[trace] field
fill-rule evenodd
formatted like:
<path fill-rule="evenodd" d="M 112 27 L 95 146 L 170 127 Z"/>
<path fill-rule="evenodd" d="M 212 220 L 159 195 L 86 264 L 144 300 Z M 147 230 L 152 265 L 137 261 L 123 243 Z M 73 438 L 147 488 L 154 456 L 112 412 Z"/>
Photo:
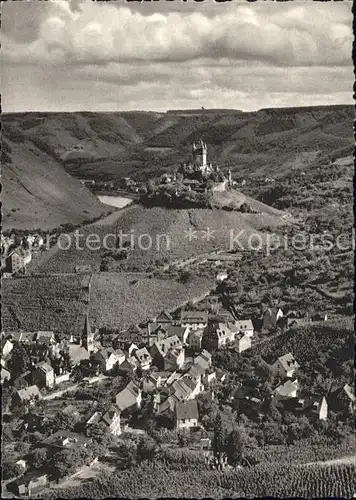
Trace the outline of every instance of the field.
<path fill-rule="evenodd" d="M 93 276 L 90 309 L 90 318 L 94 326 L 117 328 L 139 323 L 155 316 L 162 310 L 171 310 L 188 301 L 207 293 L 215 285 L 212 280 L 198 278 L 184 284 L 176 281 L 153 278 L 127 273 L 100 273 Z"/>
<path fill-rule="evenodd" d="M 18 278 L 14 279 L 4 279 L 2 283 L 3 290 L 2 301 L 2 329 L 8 331 L 21 329 L 27 331 L 47 330 L 67 334 L 78 332 L 83 328 L 85 315 L 88 309 L 88 290 L 84 287 L 83 276 L 76 275 L 58 276 L 43 276 Z"/>
<path fill-rule="evenodd" d="M 2 319 L 2 326 L 5 331 L 21 329 L 26 331 L 49 330 L 67 335 L 82 331 L 85 315 L 88 311 L 95 327 L 123 328 L 132 323 L 136 324 L 154 316 L 164 309 L 173 309 L 185 302 L 201 296 L 214 287 L 214 279 L 198 278 L 184 283 L 173 280 L 151 278 L 146 275 L 123 273 L 100 273 L 93 276 L 89 303 L 88 289 L 82 286 L 83 276 L 78 275 L 44 276 L 30 276 L 22 278 L 3 280 Z"/>
<path fill-rule="evenodd" d="M 110 270 L 144 271 L 158 263 L 162 264 L 169 261 L 187 258 L 219 249 L 230 249 L 230 243 L 231 235 L 236 236 L 242 231 L 239 241 L 246 245 L 249 237 L 253 234 L 257 234 L 263 240 L 266 236 L 265 229 L 288 224 L 279 216 L 280 212 L 260 214 L 248 214 L 236 212 L 228 212 L 224 210 L 196 209 L 167 209 L 159 207 L 147 208 L 140 206 L 133 206 L 111 225 L 98 225 L 82 228 L 81 233 L 85 236 L 80 240 L 84 243 L 89 234 L 95 234 L 99 238 L 100 244 L 93 250 L 82 244 L 83 249 L 79 249 L 72 245 L 67 251 L 58 251 L 41 267 L 41 271 L 48 272 L 72 272 L 75 265 L 80 264 L 90 264 L 93 270 L 99 271 L 102 260 L 106 257 L 111 257 L 112 251 L 103 248 L 106 235 L 123 233 L 127 235 L 126 240 L 129 244 L 127 260 L 112 260 Z M 112 236 L 107 236 L 107 247 L 114 248 L 115 242 Z M 210 240 L 205 232 L 208 228 L 212 231 Z"/>
<path fill-rule="evenodd" d="M 321 497 L 352 497 L 356 489 L 356 483 L 355 466 L 351 465 L 344 465 L 329 467 L 316 466 L 305 468 L 268 464 L 256 467 L 222 473 L 216 471 L 192 470 L 193 465 L 184 467 L 180 470 L 170 470 L 169 466 L 154 462 L 150 463 L 145 462 L 140 465 L 126 471 L 109 474 L 103 474 L 100 478 L 84 483 L 78 487 L 61 490 L 61 498 L 87 497 L 96 498 L 114 497 L 143 498 L 177 497 L 179 492 L 179 497 L 211 498 L 242 497 L 274 497 L 285 498 L 298 496 L 306 498 Z M 55 491 L 45 494 L 46 499 L 55 498 Z"/>

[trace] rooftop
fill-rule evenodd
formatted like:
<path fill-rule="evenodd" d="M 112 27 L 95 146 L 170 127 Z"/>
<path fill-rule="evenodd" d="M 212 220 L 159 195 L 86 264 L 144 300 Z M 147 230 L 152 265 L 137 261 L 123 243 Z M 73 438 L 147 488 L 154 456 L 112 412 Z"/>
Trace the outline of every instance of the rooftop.
<path fill-rule="evenodd" d="M 194 400 L 190 401 L 184 402 L 178 402 L 176 405 L 176 414 L 177 420 L 188 419 L 198 419 L 199 416 L 197 402 Z"/>

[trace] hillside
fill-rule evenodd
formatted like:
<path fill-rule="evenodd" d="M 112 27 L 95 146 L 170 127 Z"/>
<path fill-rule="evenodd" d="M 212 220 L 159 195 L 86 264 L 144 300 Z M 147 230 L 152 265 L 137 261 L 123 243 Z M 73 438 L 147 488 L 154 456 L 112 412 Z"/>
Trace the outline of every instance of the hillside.
<path fill-rule="evenodd" d="M 2 176 L 3 230 L 14 228 L 21 229 L 50 229 L 66 223 L 76 224 L 98 218 L 110 208 L 100 203 L 96 197 L 76 179 L 69 175 L 57 161 L 44 151 L 39 149 L 24 136 L 19 130 L 5 125 L 4 130 L 2 161 Z"/>
<path fill-rule="evenodd" d="M 3 280 L 2 325 L 5 332 L 21 329 L 25 331 L 50 330 L 68 336 L 72 334 L 80 334 L 83 328 L 85 315 L 89 313 L 92 325 L 98 328 L 106 327 L 123 329 L 131 324 L 135 324 L 157 315 L 163 309 L 173 309 L 188 301 L 207 293 L 214 285 L 214 281 L 206 278 L 196 278 L 194 282 L 184 283 L 177 281 L 150 277 L 143 275 L 124 273 L 102 273 L 93 275 L 90 297 L 86 285 L 89 279 L 89 275 L 46 276 L 42 275 Z"/>
<path fill-rule="evenodd" d="M 83 248 L 76 248 L 74 244 L 67 251 L 61 251 L 55 246 L 46 262 L 40 264 L 40 272 L 72 272 L 75 265 L 80 264 L 91 265 L 93 270 L 98 271 L 105 261 L 111 270 L 145 271 L 151 266 L 181 259 L 185 259 L 202 254 L 212 252 L 218 249 L 230 249 L 230 234 L 236 235 L 242 231 L 239 241 L 246 246 L 252 234 L 258 235 L 262 242 L 266 236 L 266 230 L 289 223 L 283 218 L 283 212 L 271 208 L 271 213 L 253 214 L 214 209 L 167 209 L 159 207 L 146 208 L 138 205 L 129 207 L 108 225 L 95 224 L 82 229 L 82 243 L 91 234 L 96 234 L 100 243 L 97 248 L 91 250 L 83 244 Z M 127 259 L 117 259 L 113 238 L 108 236 L 106 248 L 104 247 L 105 235 L 120 234 L 121 230 L 124 236 L 122 244 L 126 241 L 129 245 Z M 211 238 L 207 238 L 206 230 L 211 230 Z"/>
<path fill-rule="evenodd" d="M 161 173 L 188 159 L 190 155 L 190 143 L 200 136 L 208 143 L 209 161 L 217 162 L 224 168 L 230 167 L 236 176 L 258 175 L 281 176 L 293 161 L 299 169 L 310 168 L 317 159 L 341 150 L 339 157 L 353 153 L 353 126 L 354 110 L 350 105 L 291 108 L 262 109 L 256 112 L 244 112 L 237 110 L 178 110 L 165 113 L 134 111 L 130 112 L 98 113 L 79 112 L 71 113 L 22 113 L 3 115 L 3 122 L 19 128 L 28 141 L 47 151 L 62 162 L 68 171 L 78 177 L 116 179 L 129 174 L 143 179 Z"/>

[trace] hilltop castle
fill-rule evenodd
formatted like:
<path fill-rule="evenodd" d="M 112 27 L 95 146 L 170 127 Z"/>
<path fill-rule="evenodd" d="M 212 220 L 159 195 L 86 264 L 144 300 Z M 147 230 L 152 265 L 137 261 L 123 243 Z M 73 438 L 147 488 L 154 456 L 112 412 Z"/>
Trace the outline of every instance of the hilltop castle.
<path fill-rule="evenodd" d="M 192 164 L 195 169 L 200 171 L 202 175 L 203 174 L 208 175 L 214 172 L 221 174 L 223 178 L 219 184 L 218 190 L 225 190 L 226 186 L 232 184 L 232 179 L 231 170 L 229 169 L 227 179 L 222 173 L 220 169 L 217 165 L 213 167 L 212 163 L 207 164 L 207 146 L 201 138 L 198 143 L 193 142 L 192 147 Z"/>
<path fill-rule="evenodd" d="M 195 168 L 200 170 L 202 174 L 207 174 L 213 171 L 212 164 L 207 164 L 207 145 L 201 140 L 197 143 L 194 142 L 192 146 L 192 163 Z"/>

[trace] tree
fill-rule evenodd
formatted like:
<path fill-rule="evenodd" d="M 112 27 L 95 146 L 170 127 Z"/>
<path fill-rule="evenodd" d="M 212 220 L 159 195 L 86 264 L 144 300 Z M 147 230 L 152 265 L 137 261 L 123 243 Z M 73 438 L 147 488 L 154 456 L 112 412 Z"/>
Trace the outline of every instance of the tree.
<path fill-rule="evenodd" d="M 11 354 L 11 358 L 10 369 L 12 376 L 12 378 L 15 378 L 26 372 L 31 366 L 31 361 L 28 353 L 25 347 L 21 344 L 16 344 L 13 349 Z"/>
<path fill-rule="evenodd" d="M 85 462 L 85 454 L 78 449 L 74 448 L 75 449 L 67 449 L 56 453 L 52 456 L 51 463 L 51 467 L 54 476 L 60 478 L 69 475 L 79 468 L 83 466 Z"/>
<path fill-rule="evenodd" d="M 122 443 L 116 450 L 119 458 L 124 468 L 128 468 L 134 466 L 137 460 L 137 448 L 135 444 L 133 442 L 130 446 L 130 443 Z"/>
<path fill-rule="evenodd" d="M 98 423 L 94 423 L 88 426 L 86 432 L 87 436 L 92 438 L 97 441 L 101 442 L 105 434 L 107 434 L 107 427 L 104 422 L 100 422 Z"/>
<path fill-rule="evenodd" d="M 179 280 L 183 283 L 185 283 L 191 280 L 192 276 L 192 273 L 188 270 L 182 270 L 180 273 Z"/>
<path fill-rule="evenodd" d="M 152 460 L 154 457 L 155 452 L 156 448 L 156 442 L 152 437 L 148 436 L 142 436 L 138 444 L 137 449 L 137 455 L 138 459 L 143 460 Z"/>
<path fill-rule="evenodd" d="M 246 440 L 245 434 L 239 429 L 234 429 L 228 436 L 226 445 L 226 449 L 229 463 L 235 465 L 240 461 L 243 455 L 244 448 Z"/>
<path fill-rule="evenodd" d="M 22 466 L 18 464 L 11 462 L 4 462 L 3 461 L 2 466 L 3 479 L 7 480 L 10 479 L 14 478 L 22 474 L 23 474 L 24 470 Z"/>
<path fill-rule="evenodd" d="M 32 451 L 31 456 L 31 462 L 33 467 L 37 469 L 41 469 L 44 465 L 46 462 L 48 457 L 47 450 L 46 448 L 36 448 Z"/>
<path fill-rule="evenodd" d="M 215 419 L 214 426 L 214 433 L 212 445 L 214 455 L 218 455 L 225 451 L 225 431 L 223 427 L 222 419 L 221 414 L 222 413 L 218 412 Z"/>
<path fill-rule="evenodd" d="M 65 429 L 68 430 L 73 431 L 78 421 L 78 417 L 76 414 L 62 413 L 58 412 L 52 420 L 49 425 L 50 428 L 52 432 L 58 432 L 56 431 L 61 430 Z"/>

